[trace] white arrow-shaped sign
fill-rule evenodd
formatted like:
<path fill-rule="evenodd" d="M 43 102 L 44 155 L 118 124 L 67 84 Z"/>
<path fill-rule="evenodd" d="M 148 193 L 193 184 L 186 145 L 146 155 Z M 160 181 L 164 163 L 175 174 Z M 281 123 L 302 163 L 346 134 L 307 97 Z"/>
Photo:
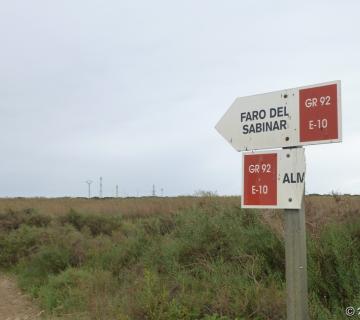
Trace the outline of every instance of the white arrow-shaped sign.
<path fill-rule="evenodd" d="M 336 142 L 341 142 L 341 115 L 340 92 L 340 81 L 335 81 L 303 87 L 289 89 L 268 93 L 238 98 L 234 102 L 218 123 L 216 129 L 237 151 L 299 146 L 303 145 Z"/>

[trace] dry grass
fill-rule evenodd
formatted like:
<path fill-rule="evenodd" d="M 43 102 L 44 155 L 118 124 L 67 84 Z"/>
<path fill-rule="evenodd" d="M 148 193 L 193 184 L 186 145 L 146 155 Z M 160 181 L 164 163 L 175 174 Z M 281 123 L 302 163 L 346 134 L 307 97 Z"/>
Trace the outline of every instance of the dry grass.
<path fill-rule="evenodd" d="M 360 213 L 360 196 L 356 195 L 352 196 L 348 195 L 338 196 L 340 195 L 309 195 L 305 197 L 305 206 L 307 230 L 313 235 L 317 235 L 322 228 L 327 225 L 333 223 L 339 223 L 351 221 L 356 217 L 359 217 Z M 265 209 L 258 212 L 262 213 L 261 218 L 265 223 L 269 224 L 276 233 L 282 235 L 284 231 L 282 212 L 281 210 L 275 210 Z"/>
<path fill-rule="evenodd" d="M 105 198 L 101 199 L 97 198 L 88 199 L 84 198 L 4 198 L 0 199 L 0 212 L 5 212 L 9 210 L 18 211 L 29 209 L 35 209 L 38 213 L 53 216 L 60 216 L 66 214 L 72 209 L 80 213 L 97 214 L 121 215 L 126 217 L 133 218 L 144 217 L 156 215 L 168 215 L 183 209 L 198 207 L 203 207 L 210 208 L 215 206 L 225 208 L 229 207 L 240 206 L 240 197 L 233 196 L 225 197 L 214 196 L 212 197 L 195 197 L 187 196 L 185 197 L 151 197 L 129 198 Z M 328 224 L 347 221 L 352 219 L 360 214 L 360 196 L 340 195 L 308 195 L 305 200 L 306 208 L 306 221 L 308 229 L 312 234 L 316 234 L 323 226 Z M 279 234 L 283 233 L 282 215 L 280 210 L 259 210 L 262 220 L 268 224 Z"/>
<path fill-rule="evenodd" d="M 123 198 L 94 198 L 90 199 L 84 198 L 0 198 L 0 212 L 4 212 L 8 210 L 19 211 L 30 209 L 35 209 L 38 213 L 43 214 L 55 215 L 57 216 L 66 214 L 72 209 L 78 212 L 93 214 L 108 214 L 113 215 L 120 214 L 124 216 L 132 216 L 136 217 L 158 215 L 167 215 L 183 209 L 215 205 L 224 206 L 233 206 L 240 205 L 240 197 L 198 197 L 185 196 L 183 197 L 145 197 Z"/>

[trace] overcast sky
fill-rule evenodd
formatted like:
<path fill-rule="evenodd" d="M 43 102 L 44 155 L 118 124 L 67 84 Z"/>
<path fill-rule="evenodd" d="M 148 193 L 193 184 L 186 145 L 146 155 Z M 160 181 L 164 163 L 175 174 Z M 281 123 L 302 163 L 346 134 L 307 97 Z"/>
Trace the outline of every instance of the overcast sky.
<path fill-rule="evenodd" d="M 1 149 L 0 196 L 87 196 L 85 180 L 94 179 L 93 194 L 98 194 L 98 177 L 103 176 L 104 196 L 113 196 L 118 183 L 120 195 L 150 195 L 154 183 L 159 194 L 162 187 L 165 195 L 191 194 L 196 190 L 211 190 L 223 194 L 241 194 L 241 153 L 236 152 L 213 128 L 236 97 L 335 80 L 342 80 L 343 143 L 306 146 L 307 172 L 306 189 L 308 193 L 327 193 L 333 190 L 344 193 L 360 193 L 360 96 L 360 1 L 292 1 L 186 0 L 179 1 L 65 0 L 60 1 L 38 0 L 0 0 L 0 143 Z"/>

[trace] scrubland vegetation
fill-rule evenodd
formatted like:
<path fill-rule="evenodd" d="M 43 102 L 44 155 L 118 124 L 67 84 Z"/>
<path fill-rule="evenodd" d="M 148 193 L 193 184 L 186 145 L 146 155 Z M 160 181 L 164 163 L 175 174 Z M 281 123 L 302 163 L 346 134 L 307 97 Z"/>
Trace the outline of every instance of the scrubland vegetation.
<path fill-rule="evenodd" d="M 132 319 L 136 320 L 195 319 L 213 320 L 248 319 L 285 319 L 286 310 L 285 275 L 285 258 L 281 211 L 264 211 L 242 210 L 236 197 L 182 197 L 174 198 L 109 199 L 0 199 L 0 269 L 15 274 L 22 289 L 30 294 L 45 312 L 45 318 L 78 319 Z M 344 308 L 349 305 L 360 306 L 360 197 L 313 196 L 306 199 L 307 206 L 309 297 L 311 319 L 344 319 Z"/>

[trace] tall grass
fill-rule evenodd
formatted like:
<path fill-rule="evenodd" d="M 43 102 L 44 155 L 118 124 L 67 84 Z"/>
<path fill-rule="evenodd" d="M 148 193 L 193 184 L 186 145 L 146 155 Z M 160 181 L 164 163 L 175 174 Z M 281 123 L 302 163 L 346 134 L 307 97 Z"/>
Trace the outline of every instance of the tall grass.
<path fill-rule="evenodd" d="M 48 315 L 61 316 L 71 314 L 73 319 L 121 319 L 178 320 L 285 319 L 285 255 L 281 232 L 270 223 L 264 223 L 262 213 L 248 210 L 241 210 L 239 206 L 214 199 L 203 201 L 184 209 L 171 212 L 147 215 L 138 214 L 136 218 L 126 215 L 114 215 L 84 214 L 73 210 L 59 216 L 50 215 L 44 224 L 43 217 L 34 210 L 0 213 L 0 267 L 17 274 L 21 287 L 35 298 Z M 320 232 L 308 236 L 309 290 L 311 319 L 343 319 L 346 305 L 360 305 L 360 268 L 358 264 L 360 256 L 360 221 L 353 217 L 336 224 L 329 224 Z"/>

